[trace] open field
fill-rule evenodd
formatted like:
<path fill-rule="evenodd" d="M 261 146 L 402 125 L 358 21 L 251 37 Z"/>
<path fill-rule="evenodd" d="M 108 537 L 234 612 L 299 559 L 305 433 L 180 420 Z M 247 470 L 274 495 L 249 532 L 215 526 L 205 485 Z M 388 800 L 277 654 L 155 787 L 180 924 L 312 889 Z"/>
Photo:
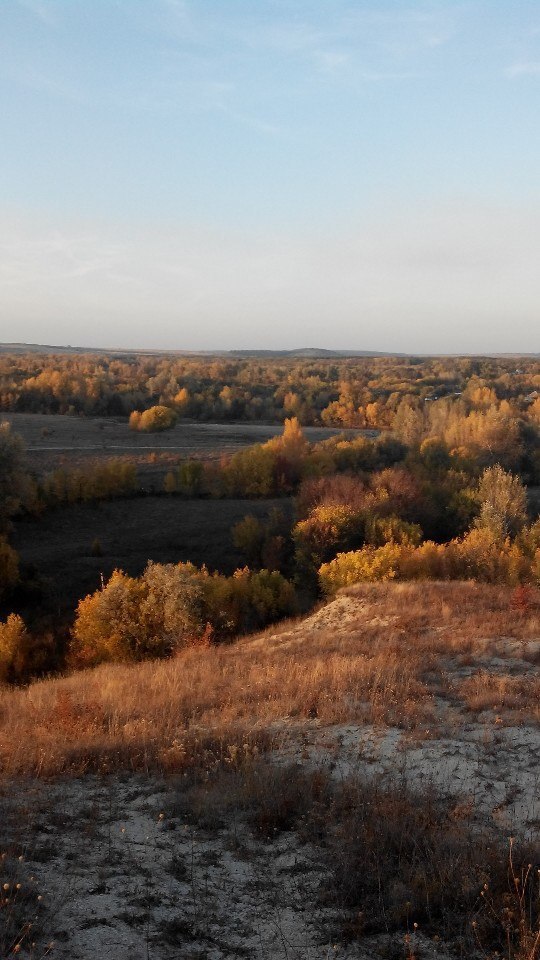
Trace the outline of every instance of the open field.
<path fill-rule="evenodd" d="M 222 648 L 189 648 L 172 661 L 131 666 L 109 666 L 0 693 L 0 761 L 4 781 L 5 841 L 12 859 L 24 848 L 24 865 L 45 897 L 42 937 L 55 941 L 51 956 L 86 960 L 102 954 L 122 958 L 258 958 L 266 960 L 319 960 L 337 956 L 351 960 L 432 960 L 436 958 L 538 960 L 535 908 L 520 922 L 515 896 L 522 882 L 519 847 L 526 843 L 534 879 L 540 862 L 540 715 L 539 710 L 540 602 L 534 597 L 517 607 L 508 588 L 463 583 L 373 584 L 351 589 L 307 618 Z M 508 837 L 513 835 L 517 881 L 508 872 Z M 504 921 L 512 931 L 509 952 L 495 954 L 496 944 L 504 946 Z"/>
<path fill-rule="evenodd" d="M 215 458 L 267 440 L 281 433 L 283 428 L 281 424 L 237 423 L 206 423 L 182 421 L 170 430 L 160 433 L 144 433 L 130 430 L 127 421 L 113 418 L 79 417 L 39 414 L 1 413 L 0 421 L 8 421 L 23 440 L 26 447 L 28 465 L 39 475 L 62 466 L 81 467 L 90 461 L 128 457 L 132 461 L 143 467 L 142 474 L 145 481 L 161 479 L 169 464 L 178 462 L 179 458 L 194 456 L 202 459 Z M 329 428 L 305 427 L 304 431 L 308 440 L 315 442 L 340 432 Z M 364 432 L 369 435 L 376 435 L 377 431 L 346 430 L 345 434 L 354 435 Z"/>
<path fill-rule="evenodd" d="M 33 566 L 50 584 L 50 592 L 56 606 L 72 611 L 81 597 L 99 587 L 102 574 L 107 579 L 115 568 L 120 568 L 132 575 L 141 575 L 149 559 L 162 563 L 188 561 L 230 574 L 243 563 L 232 542 L 231 527 L 250 513 L 263 520 L 275 506 L 290 516 L 293 508 L 291 499 L 263 500 L 187 500 L 164 496 L 146 496 L 134 498 L 73 505 L 46 511 L 41 518 L 19 521 L 15 526 L 12 541 L 24 564 Z M 101 555 L 93 556 L 93 543 L 99 539 Z"/>

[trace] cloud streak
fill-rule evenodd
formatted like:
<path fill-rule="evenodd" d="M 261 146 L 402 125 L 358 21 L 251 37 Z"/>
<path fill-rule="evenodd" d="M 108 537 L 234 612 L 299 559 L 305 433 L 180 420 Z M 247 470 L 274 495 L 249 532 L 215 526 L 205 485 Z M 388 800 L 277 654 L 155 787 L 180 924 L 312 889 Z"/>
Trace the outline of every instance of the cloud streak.
<path fill-rule="evenodd" d="M 540 76 L 540 61 L 528 61 L 524 62 L 516 63 L 508 67 L 505 71 L 506 75 L 512 79 L 525 76 Z"/>

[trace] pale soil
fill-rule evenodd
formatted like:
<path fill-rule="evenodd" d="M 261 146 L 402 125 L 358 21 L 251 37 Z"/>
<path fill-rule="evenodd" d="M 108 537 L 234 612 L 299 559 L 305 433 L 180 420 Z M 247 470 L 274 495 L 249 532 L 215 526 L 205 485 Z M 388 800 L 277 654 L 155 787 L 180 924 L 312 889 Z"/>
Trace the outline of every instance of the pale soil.
<path fill-rule="evenodd" d="M 490 676 L 513 677 L 538 677 L 540 639 L 520 640 L 509 638 L 489 639 L 476 641 L 474 656 L 446 659 L 446 682 L 434 698 L 436 710 L 432 721 L 411 732 L 399 728 L 351 724 L 324 726 L 316 719 L 301 728 L 301 752 L 293 739 L 286 752 L 286 756 L 329 765 L 336 777 L 342 778 L 359 773 L 370 776 L 383 774 L 396 778 L 404 778 L 410 787 L 421 792 L 429 786 L 468 799 L 480 815 L 496 819 L 503 829 L 529 835 L 540 829 L 540 726 L 538 722 L 513 723 L 511 717 L 496 715 L 488 711 L 473 714 L 455 699 L 453 689 L 460 680 L 481 672 Z M 331 631 L 334 636 L 351 631 L 358 622 L 362 601 L 355 597 L 346 595 L 338 597 L 291 630 L 253 642 L 302 648 L 306 632 Z M 377 617 L 378 626 L 389 624 L 389 618 Z M 297 721 L 285 719 L 293 730 Z"/>
<path fill-rule="evenodd" d="M 53 914 L 42 938 L 54 940 L 50 955 L 60 960 L 205 958 L 216 960 L 251 957 L 261 960 L 365 960 L 408 957 L 402 937 L 380 937 L 354 944 L 341 940 L 339 919 L 321 894 L 328 874 L 320 852 L 290 831 L 269 842 L 255 835 L 242 814 L 199 818 L 182 813 L 182 778 L 161 780 L 136 774 L 100 779 L 93 777 L 50 783 L 22 783 L 9 791 L 8 805 L 16 815 L 6 833 L 12 840 L 17 832 L 26 848 L 27 861 L 47 899 Z M 484 710 L 471 711 L 456 694 L 457 685 L 479 671 L 498 677 L 537 677 L 540 636 L 520 640 L 502 637 L 477 641 L 474 651 L 445 658 L 443 683 L 436 681 L 432 719 L 411 729 L 350 723 L 325 725 L 317 718 L 284 717 L 276 724 L 282 743 L 273 760 L 323 770 L 340 782 L 352 776 L 385 778 L 391 783 L 405 782 L 422 798 L 432 787 L 457 797 L 470 820 L 495 824 L 504 836 L 537 836 L 540 825 L 540 726 L 536 718 Z M 250 641 L 255 646 L 285 646 L 298 653 L 320 631 L 337 635 L 359 628 L 365 604 L 360 597 L 340 596 L 303 622 Z M 418 934 L 414 956 L 419 960 L 443 960 L 450 955 L 444 945 L 427 942 Z M 378 617 L 377 626 L 385 628 L 385 617 Z"/>
<path fill-rule="evenodd" d="M 339 940 L 339 918 L 324 902 L 319 891 L 326 872 L 318 851 L 286 832 L 272 842 L 259 839 L 240 817 L 224 825 L 211 823 L 194 826 L 174 811 L 181 785 L 138 777 L 101 781 L 93 777 L 52 786 L 43 784 L 23 788 L 16 801 L 22 841 L 26 843 L 25 865 L 36 877 L 51 915 L 38 936 L 40 950 L 31 956 L 49 956 L 63 960 L 93 960 L 100 957 L 121 960 L 171 960 L 178 957 L 193 960 L 231 960 L 242 957 L 260 960 L 321 960 L 340 956 L 344 960 L 360 960 L 388 956 L 389 947 L 404 949 L 402 936 L 369 938 L 362 946 Z M 436 948 L 418 935 L 423 960 L 448 957 L 443 947 Z M 21 817 L 21 806 L 28 809 L 25 819 Z"/>

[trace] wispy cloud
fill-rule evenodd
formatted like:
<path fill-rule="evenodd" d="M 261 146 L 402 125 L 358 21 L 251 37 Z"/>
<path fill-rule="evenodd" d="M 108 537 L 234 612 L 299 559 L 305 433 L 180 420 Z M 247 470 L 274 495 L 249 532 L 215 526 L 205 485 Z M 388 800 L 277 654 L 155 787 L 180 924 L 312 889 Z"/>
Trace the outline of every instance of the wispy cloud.
<path fill-rule="evenodd" d="M 517 78 L 523 76 L 540 76 L 540 61 L 526 61 L 513 64 L 504 71 L 506 75 L 511 78 Z"/>
<path fill-rule="evenodd" d="M 56 25 L 58 21 L 56 6 L 53 2 L 44 0 L 17 0 L 18 6 L 32 13 L 41 21 L 45 24 L 52 26 Z"/>
<path fill-rule="evenodd" d="M 355 92 L 368 84 L 402 82 L 425 74 L 422 53 L 446 44 L 455 26 L 445 7 L 420 11 L 414 5 L 396 8 L 368 4 L 358 11 L 342 0 L 329 12 L 325 4 L 301 4 L 301 17 L 287 4 L 228 5 L 192 3 L 187 0 L 157 0 L 152 4 L 136 4 L 129 0 L 116 0 L 112 6 L 127 35 L 136 36 L 144 71 L 134 70 L 128 62 L 122 72 L 111 68 L 107 76 L 95 73 L 91 64 L 73 57 L 55 58 L 54 50 L 37 49 L 28 60 L 7 56 L 1 66 L 2 72 L 19 85 L 70 103 L 160 115 L 216 113 L 263 136 L 280 136 L 290 133 L 279 119 L 284 105 L 298 90 L 301 96 L 317 83 Z M 63 7 L 55 0 L 15 0 L 20 6 L 48 24 L 54 23 Z"/>
<path fill-rule="evenodd" d="M 12 79 L 21 85 L 35 91 L 69 102 L 81 105 L 89 104 L 89 96 L 73 83 L 64 78 L 58 78 L 38 69 L 32 65 L 19 63 L 15 66 L 6 68 Z"/>
<path fill-rule="evenodd" d="M 235 122 L 248 128 L 257 133 L 274 137 L 281 137 L 290 135 L 291 131 L 284 125 L 276 124 L 266 120 L 262 117 L 241 113 L 234 109 L 223 107 L 222 112 L 232 119 Z"/>

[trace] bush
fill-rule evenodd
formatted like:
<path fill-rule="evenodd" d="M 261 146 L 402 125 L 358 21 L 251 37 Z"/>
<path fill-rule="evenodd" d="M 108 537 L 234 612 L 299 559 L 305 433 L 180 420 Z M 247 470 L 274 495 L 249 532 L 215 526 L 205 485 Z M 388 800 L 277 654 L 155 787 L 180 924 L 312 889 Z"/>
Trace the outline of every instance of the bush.
<path fill-rule="evenodd" d="M 420 799 L 404 786 L 390 787 L 376 782 L 368 784 L 346 782 L 333 803 L 333 820 L 327 827 L 326 845 L 332 870 L 333 892 L 346 917 L 346 931 L 353 939 L 383 931 L 407 932 L 407 957 L 417 956 L 409 931 L 419 926 L 423 934 L 452 940 L 461 956 L 486 956 L 506 957 L 510 960 L 537 960 L 540 941 L 539 923 L 538 874 L 530 865 L 537 863 L 540 851 L 535 840 L 531 845 L 511 843 L 509 856 L 505 853 L 500 837 L 493 828 L 477 828 L 464 818 L 461 804 L 425 791 Z"/>
<path fill-rule="evenodd" d="M 74 470 L 58 469 L 45 477 L 40 491 L 42 499 L 49 505 L 54 506 L 58 504 L 80 502 L 126 496 L 130 495 L 136 489 L 137 473 L 135 464 L 120 460 L 112 460 L 107 462 L 90 465 L 83 470 Z"/>
<path fill-rule="evenodd" d="M 293 535 L 299 549 L 322 559 L 326 556 L 331 555 L 339 548 L 345 549 L 356 541 L 362 542 L 364 537 L 365 519 L 363 512 L 355 510 L 347 505 L 324 504 L 314 508 L 309 517 L 305 520 L 298 523 L 294 529 Z"/>
<path fill-rule="evenodd" d="M 201 461 L 193 460 L 186 460 L 179 465 L 175 471 L 170 471 L 166 474 L 164 482 L 164 489 L 166 493 L 178 493 L 187 497 L 195 497 L 200 495 L 203 487 L 204 473 L 204 466 Z"/>
<path fill-rule="evenodd" d="M 17 661 L 23 653 L 24 648 L 28 645 L 28 636 L 24 622 L 21 617 L 15 614 L 10 614 L 5 622 L 0 622 L 0 682 L 4 683 L 12 680 L 16 669 Z"/>
<path fill-rule="evenodd" d="M 437 544 L 429 540 L 416 547 L 406 542 L 399 544 L 390 543 L 378 548 L 367 546 L 360 550 L 340 554 L 331 562 L 321 565 L 319 572 L 319 580 L 322 590 L 327 594 L 333 594 L 340 588 L 361 582 L 397 578 L 405 580 L 412 579 L 434 579 L 473 580 L 490 583 L 503 583 L 514 585 L 525 582 L 540 582 L 540 549 L 527 553 L 518 542 L 507 538 L 502 541 L 493 531 L 486 528 L 474 528 L 462 538 L 455 539 L 446 544 Z"/>
<path fill-rule="evenodd" d="M 19 579 L 19 570 L 18 555 L 14 549 L 10 546 L 5 538 L 0 535 L 0 600 L 5 596 L 9 594 L 10 590 L 16 585 Z"/>
<path fill-rule="evenodd" d="M 79 602 L 72 634 L 72 656 L 79 664 L 93 664 L 104 661 L 132 661 L 169 656 L 189 642 L 199 642 L 210 637 L 216 640 L 225 639 L 247 630 L 261 627 L 272 621 L 295 612 L 296 604 L 294 589 L 279 572 L 263 570 L 253 574 L 248 568 L 238 571 L 231 577 L 214 574 L 188 563 L 172 564 L 157 564 L 150 562 L 141 578 L 131 578 L 119 570 L 114 571 L 108 583 Z"/>
<path fill-rule="evenodd" d="M 130 414 L 129 421 L 129 429 L 147 432 L 156 432 L 166 430 L 172 428 L 176 424 L 177 418 L 176 413 L 172 408 L 162 405 L 155 405 L 142 412 L 134 411 Z"/>
<path fill-rule="evenodd" d="M 327 594 L 332 594 L 342 587 L 361 582 L 382 581 L 392 579 L 397 576 L 402 552 L 402 547 L 396 544 L 391 543 L 379 548 L 368 546 L 360 550 L 346 553 L 341 553 L 332 561 L 321 566 L 319 570 L 319 579 L 322 591 Z"/>
<path fill-rule="evenodd" d="M 409 523 L 396 516 L 379 517 L 375 515 L 370 517 L 366 523 L 366 542 L 373 546 L 379 547 L 389 543 L 395 543 L 405 545 L 418 546 L 422 539 L 422 529 L 416 524 Z"/>
<path fill-rule="evenodd" d="M 277 490 L 275 480 L 277 457 L 275 453 L 265 445 L 256 445 L 248 449 L 235 454 L 223 467 L 224 480 L 226 492 L 231 496 L 250 497 L 269 497 Z"/>
<path fill-rule="evenodd" d="M 196 568 L 189 564 L 163 565 L 149 563 L 142 577 L 137 579 L 128 576 L 119 570 L 115 570 L 107 584 L 100 590 L 80 601 L 73 630 L 73 653 L 77 661 L 84 663 L 96 663 L 102 661 L 136 661 L 152 657 L 168 656 L 188 639 L 201 632 L 203 595 Z"/>

